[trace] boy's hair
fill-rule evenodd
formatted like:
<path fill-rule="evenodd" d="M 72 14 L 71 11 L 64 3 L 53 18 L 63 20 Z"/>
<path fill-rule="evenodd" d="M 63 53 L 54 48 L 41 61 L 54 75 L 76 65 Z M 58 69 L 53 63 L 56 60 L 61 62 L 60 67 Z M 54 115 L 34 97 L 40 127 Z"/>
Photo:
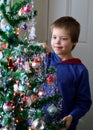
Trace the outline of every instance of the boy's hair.
<path fill-rule="evenodd" d="M 80 31 L 80 23 L 77 21 L 75 21 L 77 20 L 72 17 L 68 16 L 63 16 L 65 17 L 62 17 L 58 19 L 51 24 L 51 33 L 54 27 L 55 29 L 55 27 L 58 28 L 62 28 L 66 29 L 69 33 L 69 34 L 71 37 L 71 41 L 74 43 L 78 42 Z"/>

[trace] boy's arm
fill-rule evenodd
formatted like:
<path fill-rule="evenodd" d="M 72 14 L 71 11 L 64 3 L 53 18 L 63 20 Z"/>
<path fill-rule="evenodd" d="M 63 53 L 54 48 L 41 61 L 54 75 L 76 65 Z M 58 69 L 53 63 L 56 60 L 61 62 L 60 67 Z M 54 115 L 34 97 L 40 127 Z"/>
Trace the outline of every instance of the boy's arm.
<path fill-rule="evenodd" d="M 89 82 L 89 78 L 87 69 L 84 69 L 83 73 L 82 71 L 82 75 L 80 79 L 81 80 L 77 91 L 77 98 L 74 108 L 70 114 L 71 115 L 72 115 L 74 120 L 78 120 L 88 112 L 92 103 L 91 98 L 90 89 Z"/>
<path fill-rule="evenodd" d="M 90 89 L 89 82 L 89 78 L 87 69 L 84 69 L 83 73 L 82 71 L 82 76 L 80 78 L 80 82 L 79 86 L 77 90 L 77 99 L 75 105 L 73 109 L 70 113 L 71 114 L 67 116 L 62 119 L 63 120 L 67 121 L 66 122 L 66 129 L 69 128 L 73 120 L 77 120 L 76 121 L 78 120 L 88 112 L 92 103 L 91 98 Z"/>

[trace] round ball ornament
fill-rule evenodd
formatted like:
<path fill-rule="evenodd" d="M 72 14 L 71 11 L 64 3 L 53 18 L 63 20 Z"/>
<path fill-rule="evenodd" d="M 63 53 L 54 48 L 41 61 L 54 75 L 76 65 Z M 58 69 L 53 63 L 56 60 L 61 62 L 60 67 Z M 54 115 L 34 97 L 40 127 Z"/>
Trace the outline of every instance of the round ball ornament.
<path fill-rule="evenodd" d="M 27 29 L 27 24 L 24 24 L 20 27 L 25 30 Z"/>
<path fill-rule="evenodd" d="M 4 103 L 3 108 L 4 112 L 8 112 L 12 110 L 12 107 L 10 103 Z"/>
<path fill-rule="evenodd" d="M 6 19 L 2 19 L 0 23 L 1 23 L 1 29 L 4 31 L 6 31 L 6 27 L 7 23 Z"/>
<path fill-rule="evenodd" d="M 31 7 L 28 5 L 26 5 L 23 9 L 24 13 L 29 13 L 31 11 Z"/>
<path fill-rule="evenodd" d="M 2 43 L 1 45 L 2 49 L 7 49 L 8 48 L 8 44 L 3 42 Z"/>
<path fill-rule="evenodd" d="M 38 93 L 39 98 L 43 98 L 46 94 L 44 90 L 40 90 Z"/>
<path fill-rule="evenodd" d="M 35 130 L 44 130 L 45 126 L 45 122 L 44 121 L 39 119 L 35 119 L 32 123 L 32 125 L 34 129 Z"/>
<path fill-rule="evenodd" d="M 7 32 L 12 32 L 12 30 L 11 26 L 7 25 L 6 24 L 5 28 Z"/>
<path fill-rule="evenodd" d="M 53 75 L 49 75 L 46 80 L 46 81 L 48 84 L 52 84 L 54 81 L 54 76 Z"/>
<path fill-rule="evenodd" d="M 58 111 L 57 107 L 53 104 L 49 106 L 47 110 L 50 116 L 55 116 L 56 115 Z"/>
<path fill-rule="evenodd" d="M 34 59 L 34 61 L 32 63 L 32 68 L 35 69 L 39 69 L 40 65 L 41 65 L 41 61 L 37 60 L 39 59 Z"/>

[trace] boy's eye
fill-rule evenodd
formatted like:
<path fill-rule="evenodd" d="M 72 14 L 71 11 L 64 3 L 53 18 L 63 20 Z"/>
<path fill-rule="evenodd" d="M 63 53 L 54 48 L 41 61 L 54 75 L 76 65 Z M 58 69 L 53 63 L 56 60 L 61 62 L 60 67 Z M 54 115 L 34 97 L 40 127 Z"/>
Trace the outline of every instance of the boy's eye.
<path fill-rule="evenodd" d="M 54 39 L 56 39 L 56 36 L 51 37 Z"/>
<path fill-rule="evenodd" d="M 61 40 L 68 40 L 68 38 L 63 38 L 62 36 Z"/>

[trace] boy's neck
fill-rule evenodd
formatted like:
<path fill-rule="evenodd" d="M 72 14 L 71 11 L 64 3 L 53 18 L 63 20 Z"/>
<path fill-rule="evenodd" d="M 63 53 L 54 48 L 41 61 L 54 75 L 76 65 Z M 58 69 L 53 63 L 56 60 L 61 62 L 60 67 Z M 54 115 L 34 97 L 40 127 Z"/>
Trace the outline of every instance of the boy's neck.
<path fill-rule="evenodd" d="M 74 58 L 72 55 L 73 54 L 68 54 L 70 55 L 59 55 L 59 56 L 62 60 L 62 61 Z"/>

